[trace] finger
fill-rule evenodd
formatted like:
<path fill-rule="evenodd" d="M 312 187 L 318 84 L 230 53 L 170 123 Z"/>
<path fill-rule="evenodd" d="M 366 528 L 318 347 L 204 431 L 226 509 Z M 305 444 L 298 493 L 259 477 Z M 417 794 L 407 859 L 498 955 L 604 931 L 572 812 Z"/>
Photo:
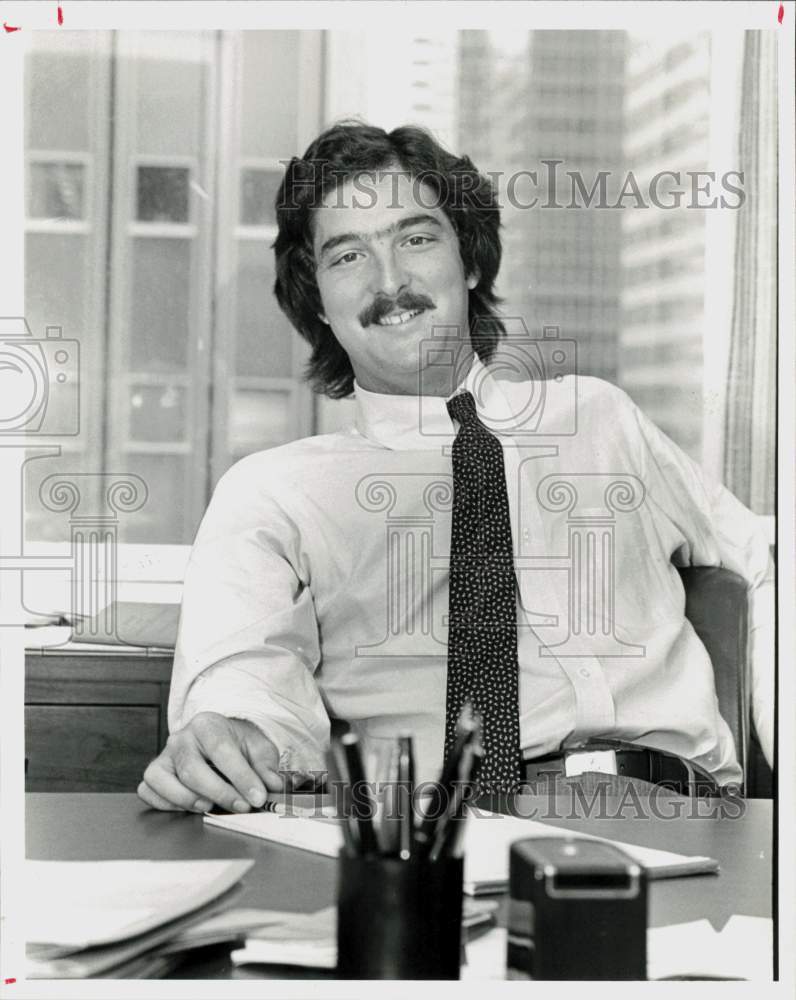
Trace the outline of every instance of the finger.
<path fill-rule="evenodd" d="M 182 811 L 183 808 L 171 802 L 164 798 L 148 786 L 145 781 L 141 781 L 138 787 L 137 792 L 138 796 L 148 805 L 153 808 L 164 811 Z M 204 812 L 211 808 L 213 804 L 199 800 L 196 807 L 196 811 Z"/>
<path fill-rule="evenodd" d="M 243 749 L 235 742 L 220 739 L 210 741 L 210 745 L 202 744 L 202 748 L 212 763 L 248 803 L 255 807 L 261 807 L 266 799 L 266 789 L 257 772 L 251 765 L 244 754 Z"/>
<path fill-rule="evenodd" d="M 193 799 L 201 798 L 216 804 L 227 811 L 246 812 L 250 809 L 249 801 L 233 786 L 220 775 L 225 773 L 220 767 L 217 772 L 205 758 L 198 744 L 190 744 L 176 750 L 173 757 L 174 771 L 174 778 L 181 787 L 193 794 Z M 170 793 L 167 798 L 173 798 Z M 160 786 L 156 790 L 161 791 Z"/>
<path fill-rule="evenodd" d="M 275 792 L 284 790 L 285 784 L 284 775 L 278 771 L 279 755 L 273 743 L 258 730 L 253 728 L 246 736 L 244 743 L 244 748 L 250 763 L 261 779 L 268 791 Z"/>
<path fill-rule="evenodd" d="M 162 755 L 150 764 L 145 771 L 142 784 L 152 793 L 169 804 L 167 808 L 198 812 L 206 812 L 211 808 L 215 800 L 187 785 L 177 776 L 174 762 L 165 750 Z"/>

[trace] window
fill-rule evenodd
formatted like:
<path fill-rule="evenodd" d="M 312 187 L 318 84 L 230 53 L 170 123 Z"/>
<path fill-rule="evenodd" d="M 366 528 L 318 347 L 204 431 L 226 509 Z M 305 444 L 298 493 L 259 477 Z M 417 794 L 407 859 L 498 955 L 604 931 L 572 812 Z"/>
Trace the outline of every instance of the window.
<path fill-rule="evenodd" d="M 55 323 L 81 346 L 80 434 L 62 444 L 61 457 L 29 465 L 26 486 L 28 538 L 66 538 L 69 524 L 38 504 L 38 484 L 52 472 L 129 472 L 143 477 L 148 489 L 147 504 L 133 517 L 119 519 L 120 539 L 125 542 L 187 543 L 192 540 L 216 480 L 240 456 L 311 432 L 312 398 L 300 377 L 304 359 L 301 342 L 280 312 L 273 297 L 274 200 L 286 160 L 299 153 L 320 128 L 320 41 L 318 32 L 57 32 L 31 33 L 26 67 L 27 263 L 26 315 L 35 337 Z"/>
<path fill-rule="evenodd" d="M 273 299 L 275 198 L 286 160 L 302 151 L 325 123 L 354 114 L 390 129 L 411 119 L 489 172 L 535 171 L 544 179 L 544 159 L 564 159 L 560 172 L 581 171 L 587 191 L 600 170 L 609 170 L 609 201 L 631 170 L 643 188 L 655 171 L 709 169 L 714 114 L 710 35 L 652 39 L 615 31 L 452 31 L 417 37 L 410 31 L 382 36 L 347 31 L 77 32 L 30 32 L 26 68 L 26 315 L 35 337 L 53 325 L 80 344 L 79 435 L 59 440 L 61 456 L 27 464 L 27 537 L 43 540 L 67 536 L 69 527 L 38 503 L 38 485 L 51 472 L 135 472 L 148 483 L 148 503 L 134 518 L 120 519 L 120 539 L 132 543 L 189 543 L 215 484 L 233 462 L 250 452 L 344 425 L 350 418 L 351 403 L 314 399 L 301 377 L 308 351 Z M 714 470 L 721 436 L 706 430 L 707 404 L 722 363 L 707 332 L 712 319 L 730 311 L 705 300 L 706 274 L 729 243 L 703 210 L 512 210 L 502 181 L 504 258 L 498 288 L 509 315 L 521 316 L 536 335 L 546 323 L 579 340 L 578 370 L 618 383 L 686 450 Z M 731 297 L 730 272 L 709 286 Z M 535 193 L 526 179 L 515 186 L 522 201 Z"/>

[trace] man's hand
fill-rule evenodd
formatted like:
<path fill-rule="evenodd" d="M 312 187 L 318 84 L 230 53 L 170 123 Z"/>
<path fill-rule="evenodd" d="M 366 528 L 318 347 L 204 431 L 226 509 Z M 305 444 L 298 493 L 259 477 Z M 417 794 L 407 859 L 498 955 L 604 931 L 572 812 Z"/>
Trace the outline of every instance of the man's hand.
<path fill-rule="evenodd" d="M 273 743 L 251 722 L 227 717 L 213 712 L 204 712 L 197 715 L 182 729 L 170 735 L 165 748 L 157 758 L 150 763 L 137 790 L 139 797 L 156 809 L 206 812 L 215 804 L 229 811 L 247 812 L 251 806 L 259 807 L 264 804 L 268 791 L 283 790 L 283 776 L 278 773 L 278 753 Z"/>

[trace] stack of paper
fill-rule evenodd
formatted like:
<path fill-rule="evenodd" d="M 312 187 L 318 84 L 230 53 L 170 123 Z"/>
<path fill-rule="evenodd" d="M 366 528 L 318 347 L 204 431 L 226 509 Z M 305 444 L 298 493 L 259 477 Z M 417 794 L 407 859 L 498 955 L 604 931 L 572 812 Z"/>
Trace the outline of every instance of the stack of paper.
<path fill-rule="evenodd" d="M 180 610 L 180 604 L 125 601 L 116 601 L 112 607 L 102 609 L 92 618 L 69 613 L 59 616 L 28 616 L 25 632 L 25 643 L 27 649 L 43 649 L 68 645 L 72 652 L 118 652 L 119 647 L 169 651 L 175 648 Z M 107 622 L 115 620 L 115 635 L 106 635 Z"/>
<path fill-rule="evenodd" d="M 308 915 L 301 913 L 260 912 L 259 927 L 247 937 L 245 947 L 231 953 L 234 964 L 248 964 L 291 965 L 312 968 L 334 969 L 337 961 L 336 934 L 336 907 L 329 907 Z M 462 917 L 463 940 L 476 929 L 494 924 L 498 906 L 496 901 L 465 900 Z"/>
<path fill-rule="evenodd" d="M 337 959 L 336 938 L 336 907 L 329 907 L 313 913 L 277 912 L 272 914 L 273 919 L 248 936 L 244 948 L 232 952 L 231 957 L 235 964 L 254 963 L 288 965 L 331 969 L 335 968 Z"/>
<path fill-rule="evenodd" d="M 245 872 L 254 864 L 252 860 L 225 861 L 109 861 L 89 862 L 27 861 L 25 868 L 26 896 L 25 926 L 29 978 L 84 978 L 109 974 L 120 977 L 139 975 L 155 959 L 165 954 L 163 946 L 189 925 L 200 921 L 228 903 Z"/>

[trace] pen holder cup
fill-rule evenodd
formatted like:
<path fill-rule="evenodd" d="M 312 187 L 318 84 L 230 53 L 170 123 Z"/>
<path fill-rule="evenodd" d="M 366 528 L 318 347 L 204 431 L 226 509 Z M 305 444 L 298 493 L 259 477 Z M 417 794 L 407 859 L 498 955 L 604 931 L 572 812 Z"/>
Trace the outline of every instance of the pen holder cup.
<path fill-rule="evenodd" d="M 424 858 L 401 859 L 378 857 L 352 857 L 341 854 L 338 864 L 338 976 L 342 979 L 440 979 L 459 980 L 461 938 L 463 859 L 451 857 L 432 862 Z"/>

